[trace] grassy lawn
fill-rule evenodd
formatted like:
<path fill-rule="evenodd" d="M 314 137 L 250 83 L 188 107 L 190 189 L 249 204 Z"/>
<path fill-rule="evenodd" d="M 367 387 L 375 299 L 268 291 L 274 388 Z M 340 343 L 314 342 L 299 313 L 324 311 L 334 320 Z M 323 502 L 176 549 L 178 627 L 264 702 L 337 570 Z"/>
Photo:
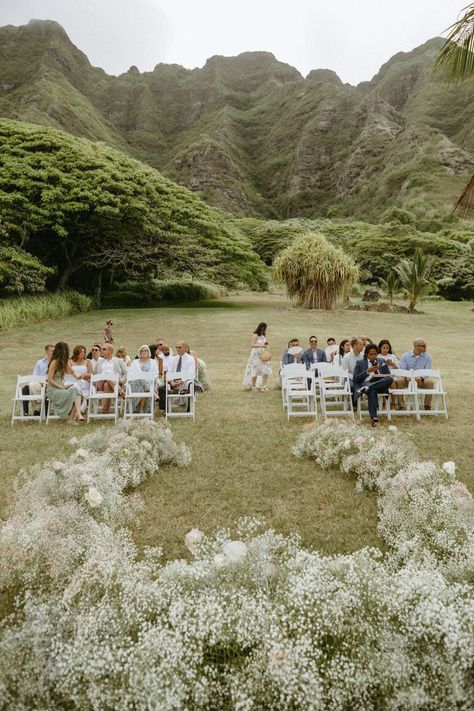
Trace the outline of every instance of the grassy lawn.
<path fill-rule="evenodd" d="M 474 399 L 474 380 L 470 375 L 474 315 L 470 303 L 429 302 L 421 306 L 426 313 L 418 316 L 341 311 L 332 312 L 312 312 L 295 309 L 283 296 L 247 294 L 222 301 L 229 308 L 169 308 L 142 310 L 95 311 L 53 322 L 38 324 L 0 334 L 0 451 L 2 466 L 0 514 L 5 516 L 15 476 L 20 468 L 62 453 L 68 439 L 89 427 L 74 428 L 54 422 L 47 427 L 30 424 L 10 426 L 10 404 L 17 373 L 28 373 L 47 342 L 61 340 L 88 345 L 101 335 L 106 316 L 113 316 L 116 345 L 125 344 L 133 355 L 140 345 L 163 336 L 172 346 L 182 337 L 206 360 L 214 389 L 199 398 L 196 422 L 174 421 L 170 424 L 177 437 L 191 447 L 194 460 L 188 469 L 164 468 L 140 488 L 146 504 L 133 534 L 140 545 L 160 544 L 168 556 L 184 556 L 183 535 L 193 525 L 210 532 L 219 526 L 230 526 L 241 515 L 262 514 L 270 527 L 282 532 L 299 532 L 304 543 L 325 553 L 348 552 L 366 545 L 381 545 L 376 533 L 376 502 L 373 494 L 355 494 L 352 481 L 339 474 L 319 471 L 311 462 L 294 458 L 290 451 L 305 421 L 300 419 L 288 423 L 282 411 L 280 392 L 254 393 L 243 391 L 241 384 L 252 332 L 259 321 L 266 320 L 274 365 L 273 384 L 276 380 L 279 355 L 289 338 L 297 336 L 304 342 L 315 333 L 323 344 L 329 335 L 339 339 L 366 332 L 374 341 L 388 336 L 398 356 L 409 348 L 414 337 L 425 337 L 435 366 L 441 368 L 449 398 L 450 419 L 426 418 L 420 423 L 399 417 L 400 447 L 406 434 L 412 433 L 424 457 L 457 461 L 459 478 L 474 492 L 474 471 L 471 466 L 474 449 L 472 406 Z"/>

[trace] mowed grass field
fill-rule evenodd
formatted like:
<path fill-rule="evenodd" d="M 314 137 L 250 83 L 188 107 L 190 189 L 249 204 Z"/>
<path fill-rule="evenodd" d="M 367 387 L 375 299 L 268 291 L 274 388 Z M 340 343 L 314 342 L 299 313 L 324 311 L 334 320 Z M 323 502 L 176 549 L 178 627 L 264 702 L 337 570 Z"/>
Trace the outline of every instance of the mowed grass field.
<path fill-rule="evenodd" d="M 241 515 L 263 515 L 268 526 L 284 533 L 299 532 L 304 544 L 325 553 L 348 552 L 366 545 L 382 545 L 376 533 L 377 516 L 375 495 L 354 492 L 354 482 L 338 472 L 322 472 L 310 461 L 296 459 L 290 451 L 306 421 L 298 418 L 288 423 L 282 410 L 280 390 L 263 393 L 244 392 L 241 384 L 252 332 L 259 321 L 266 321 L 274 371 L 270 385 L 276 384 L 279 356 L 290 337 L 299 337 L 305 345 L 310 335 L 317 335 L 322 346 L 329 335 L 338 339 L 364 333 L 376 341 L 385 336 L 390 339 L 398 356 L 410 348 L 414 336 L 425 337 L 435 366 L 441 368 L 448 393 L 449 419 L 429 417 L 417 423 L 410 418 L 397 418 L 401 446 L 411 433 L 424 457 L 457 462 L 459 478 L 474 492 L 474 424 L 473 420 L 474 380 L 472 373 L 474 318 L 472 303 L 429 302 L 422 305 L 424 315 L 386 314 L 344 311 L 314 312 L 297 309 L 282 295 L 245 295 L 229 297 L 213 307 L 96 311 L 53 322 L 38 324 L 0 334 L 0 445 L 1 465 L 0 516 L 6 517 L 18 469 L 69 452 L 68 439 L 99 425 L 72 427 L 54 421 L 51 425 L 21 424 L 10 427 L 11 400 L 17 373 L 26 374 L 42 353 L 44 343 L 65 340 L 72 346 L 81 342 L 88 347 L 101 335 L 106 318 L 113 318 L 116 345 L 126 345 L 133 356 L 141 344 L 163 337 L 174 347 L 177 340 L 186 339 L 207 364 L 214 389 L 198 398 L 196 421 L 174 420 L 170 425 L 177 439 L 185 442 L 192 450 L 193 460 L 189 468 L 165 467 L 139 488 L 146 504 L 132 532 L 138 545 L 161 545 L 167 557 L 184 557 L 183 535 L 193 526 L 211 532 L 221 526 L 231 527 Z"/>

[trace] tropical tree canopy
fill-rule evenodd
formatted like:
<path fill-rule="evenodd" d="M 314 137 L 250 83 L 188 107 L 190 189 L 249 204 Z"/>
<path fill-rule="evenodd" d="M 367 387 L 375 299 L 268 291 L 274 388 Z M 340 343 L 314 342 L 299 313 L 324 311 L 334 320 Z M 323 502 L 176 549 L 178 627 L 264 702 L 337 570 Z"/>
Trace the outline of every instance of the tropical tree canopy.
<path fill-rule="evenodd" d="M 289 296 L 295 299 L 298 304 L 307 308 L 330 309 L 335 307 L 337 299 L 346 295 L 358 278 L 358 268 L 350 257 L 341 250 L 330 244 L 321 234 L 308 233 L 299 237 L 288 247 L 279 254 L 274 263 L 274 273 L 276 278 L 284 282 Z"/>
<path fill-rule="evenodd" d="M 395 268 L 397 274 L 402 288 L 409 300 L 409 311 L 413 312 L 417 302 L 419 300 L 434 290 L 436 286 L 434 281 L 431 277 L 436 261 L 436 257 L 423 253 L 421 249 L 417 249 L 414 254 L 412 259 L 407 258 L 402 260 Z"/>
<path fill-rule="evenodd" d="M 128 276 L 146 272 L 153 276 L 160 276 L 164 273 L 186 274 L 228 285 L 243 283 L 257 288 L 265 286 L 264 267 L 250 245 L 218 210 L 208 207 L 198 197 L 161 176 L 157 171 L 110 148 L 51 129 L 7 120 L 0 120 L 0 228 L 3 242 L 24 249 L 57 271 L 59 288 L 67 287 L 73 274 L 82 281 L 90 279 L 90 274 L 109 270 Z"/>

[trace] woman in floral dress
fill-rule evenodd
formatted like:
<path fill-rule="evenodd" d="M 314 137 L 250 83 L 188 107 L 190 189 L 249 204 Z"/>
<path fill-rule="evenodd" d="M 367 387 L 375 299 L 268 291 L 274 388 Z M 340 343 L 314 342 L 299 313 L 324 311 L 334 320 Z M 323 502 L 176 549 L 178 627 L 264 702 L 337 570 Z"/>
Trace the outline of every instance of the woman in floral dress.
<path fill-rule="evenodd" d="M 268 391 L 267 384 L 268 377 L 272 372 L 269 362 L 262 359 L 261 355 L 266 349 L 268 345 L 268 341 L 266 335 L 267 323 L 260 322 L 252 335 L 251 346 L 251 350 L 245 372 L 243 383 L 245 387 L 254 391 L 259 390 L 263 392 Z M 257 386 L 257 379 L 260 378 L 260 387 Z"/>

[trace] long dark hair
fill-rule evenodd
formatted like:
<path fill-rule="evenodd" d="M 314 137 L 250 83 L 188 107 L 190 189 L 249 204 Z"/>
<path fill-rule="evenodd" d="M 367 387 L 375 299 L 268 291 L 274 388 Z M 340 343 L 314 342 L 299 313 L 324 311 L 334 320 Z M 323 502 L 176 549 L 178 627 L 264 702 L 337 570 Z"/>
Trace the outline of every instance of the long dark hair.
<path fill-rule="evenodd" d="M 266 335 L 266 331 L 267 325 L 265 322 L 260 322 L 254 332 L 254 334 L 258 335 L 259 336 L 264 336 Z"/>
<path fill-rule="evenodd" d="M 389 347 L 389 354 L 393 354 L 392 348 L 391 344 L 388 339 L 383 339 L 379 342 L 378 347 L 379 354 L 381 351 L 381 349 L 383 345 L 388 345 Z"/>
<path fill-rule="evenodd" d="M 59 371 L 62 378 L 67 370 L 70 353 L 68 344 L 64 342 L 58 342 L 55 346 L 51 358 L 50 362 L 55 361 L 56 363 L 56 372 Z"/>
<path fill-rule="evenodd" d="M 345 355 L 344 348 L 345 344 L 349 342 L 349 339 L 344 339 L 340 342 L 339 347 L 339 354 L 341 357 Z"/>

